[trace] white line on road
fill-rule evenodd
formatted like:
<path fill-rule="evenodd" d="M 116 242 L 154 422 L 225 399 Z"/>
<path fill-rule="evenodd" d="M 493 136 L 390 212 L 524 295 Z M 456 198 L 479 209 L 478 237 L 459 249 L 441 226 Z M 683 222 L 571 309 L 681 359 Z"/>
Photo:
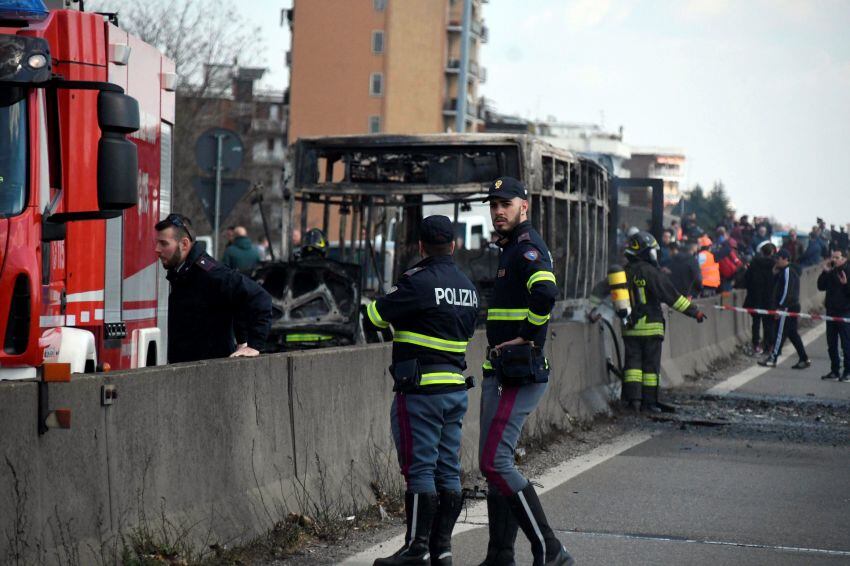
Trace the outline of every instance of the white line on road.
<path fill-rule="evenodd" d="M 560 530 L 556 532 L 569 536 L 605 537 L 652 541 L 710 545 L 738 547 L 800 553 L 819 554 L 850 557 L 850 550 L 840 550 L 780 545 L 759 544 L 728 541 L 706 540 L 686 538 L 685 537 L 641 534 L 617 533 L 584 531 Z"/>
<path fill-rule="evenodd" d="M 768 372 L 771 368 L 754 365 L 729 378 L 713 387 L 706 392 L 707 395 L 725 396 L 756 378 Z M 807 346 L 821 336 L 825 331 L 825 325 L 821 324 L 805 333 L 802 337 L 804 345 Z M 788 350 L 777 360 L 777 365 L 783 363 L 791 354 Z"/>
<path fill-rule="evenodd" d="M 654 434 L 643 432 L 629 432 L 608 443 L 560 464 L 534 480 L 544 487 L 536 489 L 539 495 L 557 487 L 584 472 L 652 438 Z M 387 555 L 401 547 L 404 542 L 404 533 L 342 561 L 343 565 L 354 566 L 371 565 L 375 559 Z M 453 531 L 455 535 L 487 525 L 486 501 L 480 501 L 467 508 Z M 482 555 L 486 549 L 482 549 Z"/>

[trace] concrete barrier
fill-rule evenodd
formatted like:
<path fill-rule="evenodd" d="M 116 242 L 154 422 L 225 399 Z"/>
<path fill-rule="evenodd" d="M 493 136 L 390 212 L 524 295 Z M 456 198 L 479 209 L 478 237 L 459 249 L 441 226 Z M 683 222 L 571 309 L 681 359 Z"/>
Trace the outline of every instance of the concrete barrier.
<path fill-rule="evenodd" d="M 368 502 L 376 467 L 393 468 L 395 456 L 389 433 L 389 408 L 392 396 L 388 367 L 391 345 L 376 345 L 204 362 L 75 377 L 71 383 L 50 385 L 51 406 L 72 408 L 72 429 L 36 433 L 37 383 L 0 381 L 0 563 L 107 563 L 120 547 L 120 537 L 147 521 L 158 524 L 162 516 L 198 542 L 237 542 L 265 531 L 287 514 L 322 496 Z M 526 429 L 526 435 L 540 437 L 607 410 L 615 389 L 605 370 L 603 326 L 571 322 L 552 323 L 546 350 L 553 371 L 548 392 Z M 715 359 L 729 355 L 749 332 L 749 316 L 712 310 L 719 298 L 698 301 L 711 318 L 702 325 L 679 315 L 671 315 L 665 347 L 662 384 L 678 385 L 686 375 L 707 369 Z M 481 388 L 470 390 L 469 410 L 464 425 L 462 462 L 466 472 L 476 473 Z M 479 330 L 469 346 L 468 365 L 479 376 L 487 339 Z M 816 273 L 805 272 L 801 286 L 806 308 L 817 302 Z M 101 386 L 115 383 L 119 398 L 109 407 L 100 406 Z M 738 291 L 726 300 L 741 304 L 744 296 Z"/>
<path fill-rule="evenodd" d="M 50 385 L 51 406 L 72 408 L 72 429 L 36 434 L 37 385 L 33 382 L 0 382 L 0 541 L 0 562 L 24 555 L 22 562 L 42 561 L 52 563 L 104 561 L 119 548 L 119 536 L 146 521 L 156 524 L 164 517 L 199 542 L 234 542 L 262 533 L 292 510 L 298 510 L 323 497 L 365 502 L 371 500 L 370 482 L 378 465 L 397 469 L 389 431 L 389 408 L 392 396 L 389 372 L 391 345 L 385 344 L 240 359 L 222 360 L 75 377 L 71 383 Z M 553 369 L 551 389 L 527 430 L 538 436 L 609 409 L 600 327 L 566 322 L 553 324 L 547 350 Z M 476 471 L 480 395 L 477 387 L 470 392 L 470 405 L 464 428 L 463 465 L 468 474 Z M 469 367 L 480 368 L 486 343 L 484 332 L 478 332 L 470 345 Z M 107 383 L 117 386 L 118 398 L 112 406 L 100 406 L 101 387 Z M 380 456 L 392 461 L 374 462 Z"/>
<path fill-rule="evenodd" d="M 698 324 L 692 319 L 673 313 L 669 314 L 662 359 L 662 387 L 675 387 L 682 384 L 685 376 L 709 370 L 714 361 L 732 354 L 741 342 L 748 340 L 751 335 L 751 316 L 745 313 L 715 310 L 714 306 L 721 304 L 742 307 L 746 295 L 744 291 L 738 290 L 723 296 L 699 299 L 695 301 L 708 316 L 708 320 L 702 324 Z M 802 271 L 800 285 L 800 296 L 802 311 L 808 311 L 821 308 L 823 304 L 823 294 L 817 290 L 816 284 L 820 269 L 810 268 Z"/>

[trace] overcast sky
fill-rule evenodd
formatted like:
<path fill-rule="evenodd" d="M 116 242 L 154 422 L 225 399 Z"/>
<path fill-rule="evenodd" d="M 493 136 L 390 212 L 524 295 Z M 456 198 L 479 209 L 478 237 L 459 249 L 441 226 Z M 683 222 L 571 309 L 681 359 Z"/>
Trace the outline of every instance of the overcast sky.
<path fill-rule="evenodd" d="M 504 113 L 514 113 L 531 118 L 553 116 L 565 122 L 601 122 L 611 131 L 623 125 L 626 143 L 682 147 L 687 152 L 689 184 L 709 185 L 721 178 L 740 213 L 768 214 L 801 227 L 810 227 L 816 215 L 836 223 L 850 222 L 850 158 L 850 0 L 492 0 L 482 8 L 491 36 L 480 57 L 488 70 L 488 81 L 481 90 Z M 280 62 L 289 42 L 288 31 L 278 26 L 280 7 L 291 6 L 291 0 L 253 0 L 252 20 L 264 28 L 266 66 L 278 68 L 268 76 L 268 85 L 281 89 L 287 80 L 285 70 L 273 63 Z"/>

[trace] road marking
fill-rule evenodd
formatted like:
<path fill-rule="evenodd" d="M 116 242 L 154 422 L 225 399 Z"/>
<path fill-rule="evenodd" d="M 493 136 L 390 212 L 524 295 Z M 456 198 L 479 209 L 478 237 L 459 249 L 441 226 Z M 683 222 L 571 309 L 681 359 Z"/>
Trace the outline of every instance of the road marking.
<path fill-rule="evenodd" d="M 772 368 L 754 365 L 729 378 L 709 389 L 705 394 L 709 395 L 724 396 L 741 387 L 747 383 L 771 370 Z M 825 325 L 820 325 L 808 331 L 801 337 L 805 346 L 807 346 L 820 337 L 825 331 Z M 789 347 L 785 354 L 781 355 L 777 362 L 778 365 L 786 361 L 791 354 Z"/>
<path fill-rule="evenodd" d="M 850 550 L 839 550 L 791 546 L 748 543 L 698 539 L 693 539 L 685 537 L 627 533 L 620 533 L 585 531 L 558 530 L 557 532 L 567 535 L 582 535 L 602 538 L 606 537 L 613 538 L 694 544 L 699 544 L 736 547 L 771 550 L 775 551 L 816 554 L 835 556 L 850 557 Z"/>
<path fill-rule="evenodd" d="M 596 448 L 587 453 L 571 459 L 558 465 L 532 481 L 543 486 L 537 489 L 537 493 L 541 495 L 553 489 L 586 471 L 652 438 L 654 434 L 645 432 L 629 432 L 610 442 Z M 403 533 L 346 559 L 341 564 L 351 566 L 371 565 L 376 559 L 394 552 L 404 544 L 404 535 Z M 487 525 L 487 516 L 486 501 L 480 501 L 469 506 L 461 516 L 452 534 L 456 535 Z"/>

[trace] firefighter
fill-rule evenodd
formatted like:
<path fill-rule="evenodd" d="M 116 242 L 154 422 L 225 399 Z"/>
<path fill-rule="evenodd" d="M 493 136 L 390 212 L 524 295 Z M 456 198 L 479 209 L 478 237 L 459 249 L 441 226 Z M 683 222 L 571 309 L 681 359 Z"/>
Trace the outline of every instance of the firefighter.
<path fill-rule="evenodd" d="M 272 307 L 271 296 L 254 281 L 218 262 L 203 251 L 203 247 L 194 241 L 189 218 L 173 213 L 155 225 L 157 236 L 155 250 L 167 272 L 167 278 L 171 285 L 168 301 L 168 362 L 172 363 L 224 357 L 255 356 L 263 349 L 270 329 Z"/>
<path fill-rule="evenodd" d="M 708 317 L 690 301 L 678 292 L 665 274 L 660 271 L 657 262 L 657 251 L 659 247 L 654 237 L 646 232 L 640 232 L 629 238 L 624 254 L 629 262 L 625 268 L 631 308 L 631 313 L 622 331 L 625 353 L 623 396 L 631 409 L 661 412 L 663 407 L 658 403 L 658 383 L 660 371 L 662 346 L 665 330 L 665 325 L 661 302 L 679 312 L 692 317 L 701 323 Z"/>
<path fill-rule="evenodd" d="M 312 228 L 304 236 L 301 247 L 295 255 L 294 259 L 295 263 L 316 258 L 326 260 L 328 244 L 327 239 L 323 231 L 318 228 Z M 330 344 L 334 336 L 326 333 L 310 332 L 293 332 L 286 334 L 285 340 L 286 350 L 296 350 L 316 348 Z"/>
<path fill-rule="evenodd" d="M 309 257 L 319 257 L 323 259 L 327 257 L 327 249 L 328 245 L 326 236 L 322 230 L 318 228 L 311 228 L 303 238 L 303 242 L 298 254 L 297 259 Z"/>
<path fill-rule="evenodd" d="M 375 560 L 374 565 L 426 564 L 451 565 L 451 534 L 462 506 L 460 475 L 460 449 L 462 420 L 467 410 L 467 388 L 473 384 L 461 374 L 466 369 L 465 350 L 473 334 L 479 301 L 475 286 L 454 263 L 452 256 L 455 248 L 453 225 L 446 216 L 429 216 L 421 222 L 419 248 L 423 260 L 406 271 L 387 295 L 368 304 L 364 324 L 383 330 L 392 324 L 394 330 L 391 373 L 393 377 L 395 394 L 391 409 L 391 427 L 401 469 L 406 481 L 405 507 L 407 527 L 404 546 L 390 557 Z"/>
<path fill-rule="evenodd" d="M 488 482 L 487 498 L 489 533 L 487 555 L 482 565 L 514 564 L 514 544 L 518 525 L 530 541 L 535 565 L 572 565 L 573 560 L 551 529 L 534 487 L 515 467 L 514 456 L 523 425 L 540 401 L 548 386 L 549 367 L 543 351 L 550 314 L 558 294 L 551 256 L 545 243 L 528 221 L 528 193 L 522 182 L 510 177 L 495 179 L 484 202 L 489 202 L 493 225 L 500 238 L 496 243 L 502 249 L 487 315 L 486 329 L 488 342 L 487 359 L 484 363 L 480 421 L 479 465 Z"/>

